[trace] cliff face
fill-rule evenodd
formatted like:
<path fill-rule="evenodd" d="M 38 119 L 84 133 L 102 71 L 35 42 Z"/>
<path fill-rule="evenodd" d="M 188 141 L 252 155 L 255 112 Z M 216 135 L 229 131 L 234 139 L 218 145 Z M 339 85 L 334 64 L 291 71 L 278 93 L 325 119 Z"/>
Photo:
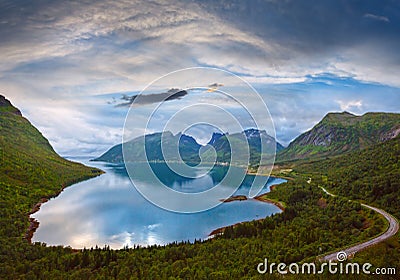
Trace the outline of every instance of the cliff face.
<path fill-rule="evenodd" d="M 329 113 L 316 125 L 310 130 L 302 134 L 298 137 L 285 149 L 277 155 L 279 160 L 287 160 L 303 158 L 330 156 L 352 151 L 359 150 L 394 138 L 398 136 L 400 132 L 400 114 L 384 113 L 368 113 L 361 116 L 356 116 L 347 112 L 341 113 Z"/>

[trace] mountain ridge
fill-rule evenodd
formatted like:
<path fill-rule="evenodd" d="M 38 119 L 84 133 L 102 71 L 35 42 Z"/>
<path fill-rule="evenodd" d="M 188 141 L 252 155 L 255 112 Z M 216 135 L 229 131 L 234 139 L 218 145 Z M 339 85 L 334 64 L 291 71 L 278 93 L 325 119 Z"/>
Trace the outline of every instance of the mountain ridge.
<path fill-rule="evenodd" d="M 373 145 L 378 144 L 397 137 L 400 133 L 400 114 L 394 113 L 369 112 L 359 116 L 345 111 L 340 113 L 334 112 L 328 113 L 314 126 L 309 130 L 299 135 L 285 149 L 279 142 L 262 130 L 250 128 L 240 132 L 231 134 L 214 132 L 202 153 L 203 160 L 213 160 L 213 153 L 210 146 L 214 147 L 217 157 L 217 162 L 229 163 L 231 159 L 231 144 L 241 148 L 237 154 L 244 159 L 247 153 L 244 149 L 246 145 L 245 140 L 249 144 L 250 152 L 250 165 L 256 165 L 260 161 L 261 141 L 268 146 L 267 153 L 270 157 L 276 151 L 276 161 L 279 162 L 311 158 L 329 157 L 353 151 L 361 150 Z M 181 137 L 184 141 L 179 140 L 179 149 L 185 162 L 199 163 L 199 151 L 201 147 L 193 137 L 180 133 L 174 136 L 171 132 L 163 132 L 167 136 L 167 142 L 172 143 L 168 138 Z M 95 160 L 119 163 L 123 163 L 122 144 L 117 144 Z M 148 149 L 148 160 L 163 160 L 161 149 L 151 145 Z M 161 133 L 156 133 L 144 136 L 149 139 Z M 145 143 L 135 140 L 137 145 Z M 140 154 L 135 154 L 140 158 L 146 158 Z M 272 143 L 277 144 L 273 149 Z M 156 144 L 160 145 L 159 139 Z"/>
<path fill-rule="evenodd" d="M 100 156 L 96 158 L 92 159 L 92 161 L 101 161 L 115 163 L 120 163 L 124 162 L 123 144 L 125 146 L 125 150 L 132 158 L 137 160 L 146 158 L 150 161 L 163 161 L 163 155 L 161 147 L 161 142 L 163 141 L 162 145 L 163 151 L 170 155 L 169 160 L 178 160 L 175 154 L 175 143 L 179 143 L 179 151 L 181 154 L 182 158 L 185 162 L 196 161 L 200 161 L 198 154 L 201 145 L 197 143 L 195 139 L 188 135 L 180 133 L 175 135 L 169 131 L 158 132 L 137 137 L 122 144 L 118 144 L 112 147 Z"/>
<path fill-rule="evenodd" d="M 102 161 L 116 163 L 121 163 L 124 161 L 122 149 L 122 145 L 127 145 L 126 150 L 131 157 L 128 161 L 147 158 L 148 161 L 164 161 L 163 154 L 161 150 L 161 135 L 164 135 L 163 142 L 163 147 L 168 154 L 172 153 L 176 147 L 169 145 L 179 142 L 179 151 L 184 162 L 196 164 L 200 162 L 200 148 L 205 147 L 201 152 L 204 160 L 213 159 L 212 154 L 210 154 L 210 148 L 213 147 L 217 153 L 217 162 L 230 162 L 231 158 L 229 140 L 238 142 L 240 147 L 243 146 L 243 140 L 247 139 L 250 149 L 250 156 L 253 161 L 257 160 L 261 151 L 261 142 L 269 144 L 273 143 L 278 151 L 284 147 L 263 130 L 251 128 L 238 133 L 228 134 L 230 133 L 213 133 L 207 145 L 203 146 L 199 144 L 193 137 L 180 132 L 174 135 L 169 131 L 153 133 L 138 137 L 122 144 L 118 144 L 112 147 L 100 156 L 92 160 L 95 161 Z M 143 147 L 144 143 L 146 147 L 146 157 L 143 153 Z M 168 160 L 179 160 L 179 158 L 174 156 Z M 274 151 L 269 154 L 273 154 Z"/>
<path fill-rule="evenodd" d="M 352 151 L 361 150 L 365 148 L 391 139 L 397 137 L 400 133 L 400 114 L 392 113 L 379 113 L 371 112 L 358 116 L 345 111 L 340 113 L 329 113 L 318 123 L 314 127 L 300 135 L 291 142 L 286 149 L 277 154 L 278 161 L 292 160 L 316 157 L 333 156 Z"/>

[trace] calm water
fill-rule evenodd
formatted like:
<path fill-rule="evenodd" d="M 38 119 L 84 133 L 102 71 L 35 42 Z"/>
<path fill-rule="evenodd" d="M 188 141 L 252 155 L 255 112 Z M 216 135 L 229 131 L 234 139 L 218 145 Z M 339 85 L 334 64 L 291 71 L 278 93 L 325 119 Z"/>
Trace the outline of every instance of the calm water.
<path fill-rule="evenodd" d="M 201 239 L 205 239 L 211 231 L 217 228 L 239 222 L 262 218 L 282 211 L 274 205 L 253 200 L 224 203 L 210 210 L 203 212 L 191 214 L 180 214 L 167 211 L 155 206 L 142 197 L 131 183 L 123 165 L 112 165 L 104 163 L 90 163 L 85 159 L 75 159 L 74 160 L 103 169 L 107 174 L 73 185 L 67 188 L 57 197 L 42 205 L 40 210 L 31 216 L 39 221 L 40 225 L 33 237 L 32 242 L 40 241 L 52 245 L 63 245 L 75 248 L 109 245 L 113 248 L 120 248 L 126 245 L 131 246 L 135 244 L 145 245 L 158 244 L 164 244 L 175 241 Z M 224 169 L 220 166 L 201 178 L 188 180 L 166 173 L 158 173 L 166 175 L 161 180 L 172 188 L 187 192 L 200 191 L 211 187 L 221 179 Z M 235 194 L 247 194 L 254 176 L 246 176 L 244 182 Z M 286 180 L 271 178 L 262 192 L 268 192 L 270 185 L 281 183 Z M 154 167 L 163 170 L 164 166 L 160 164 Z"/>

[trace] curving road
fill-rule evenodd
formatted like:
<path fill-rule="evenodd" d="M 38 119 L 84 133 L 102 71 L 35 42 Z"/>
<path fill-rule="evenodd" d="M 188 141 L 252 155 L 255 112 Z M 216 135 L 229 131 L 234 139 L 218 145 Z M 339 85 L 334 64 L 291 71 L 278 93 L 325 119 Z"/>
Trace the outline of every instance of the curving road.
<path fill-rule="evenodd" d="M 385 217 L 385 219 L 389 222 L 389 226 L 387 230 L 382 234 L 372 239 L 367 241 L 347 248 L 321 257 L 318 259 L 321 261 L 337 261 L 337 257 L 338 253 L 345 252 L 347 256 L 354 255 L 355 253 L 373 245 L 375 245 L 395 235 L 399 229 L 399 224 L 396 218 L 390 214 L 385 211 L 381 209 L 364 204 L 361 204 L 362 206 L 370 209 L 380 214 Z M 331 196 L 335 196 L 327 191 L 324 187 L 320 187 L 324 192 Z"/>

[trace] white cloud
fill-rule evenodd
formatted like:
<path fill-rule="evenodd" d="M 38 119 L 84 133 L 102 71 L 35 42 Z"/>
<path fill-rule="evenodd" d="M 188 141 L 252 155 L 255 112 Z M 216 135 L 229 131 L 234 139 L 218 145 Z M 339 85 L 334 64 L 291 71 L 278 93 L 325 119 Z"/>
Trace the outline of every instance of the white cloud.
<path fill-rule="evenodd" d="M 36 124 L 51 142 L 58 153 L 65 155 L 69 155 L 77 153 L 82 153 L 96 155 L 107 149 L 114 144 L 121 142 L 122 136 L 122 127 L 115 127 L 105 124 L 101 124 L 100 120 L 95 123 L 91 123 L 88 119 L 88 112 L 84 112 L 72 106 L 64 107 L 55 105 L 43 107 L 39 105 L 35 110 L 28 112 L 30 119 L 34 120 L 34 124 Z M 97 117 L 102 117 L 97 114 Z M 91 113 L 94 114 L 93 110 Z"/>
<path fill-rule="evenodd" d="M 390 22 L 389 18 L 385 16 L 381 16 L 368 13 L 366 14 L 364 14 L 364 18 L 367 18 L 380 21 L 386 22 Z"/>
<path fill-rule="evenodd" d="M 398 60 L 392 58 L 393 51 L 380 41 L 367 40 L 317 52 L 302 49 L 301 37 L 283 41 L 285 29 L 275 26 L 278 35 L 263 36 L 246 27 L 218 16 L 205 6 L 185 1 L 127 1 L 67 2 L 49 3 L 38 8 L 29 17 L 5 16 L 0 25 L 0 35 L 4 34 L 0 47 L 0 91 L 14 101 L 31 121 L 41 129 L 58 151 L 69 154 L 69 147 L 74 146 L 78 150 L 89 150 L 98 144 L 97 149 L 119 142 L 122 117 L 111 116 L 112 106 L 104 109 L 100 103 L 107 100 L 82 97 L 112 92 L 140 91 L 151 81 L 169 72 L 183 68 L 204 65 L 223 68 L 243 76 L 245 80 L 255 85 L 272 85 L 301 83 L 322 73 L 328 73 L 342 77 L 350 77 L 368 83 L 379 83 L 400 88 Z M 332 104 L 344 110 L 362 110 L 366 103 L 361 98 L 348 101 L 331 99 Z M 292 135 L 305 127 L 298 123 L 278 118 L 278 124 Z M 300 105 L 292 104 L 300 112 L 307 115 L 307 120 L 319 118 L 321 114 L 302 110 Z M 389 18 L 369 13 L 363 17 L 389 23 Z M 201 76 L 198 82 L 208 84 L 221 81 L 208 76 Z M 281 111 L 281 115 L 293 112 L 289 107 L 287 112 Z M 214 99 L 215 105 L 225 101 Z M 295 100 L 304 104 L 310 100 Z M 298 93 L 294 91 L 288 100 Z M 325 104 L 316 102 L 319 107 Z"/>
<path fill-rule="evenodd" d="M 361 109 L 363 105 L 361 100 L 352 100 L 348 101 L 340 100 L 335 101 L 339 104 L 340 108 L 342 111 L 346 111 L 354 109 L 360 110 Z"/>
<path fill-rule="evenodd" d="M 341 76 L 353 77 L 354 79 L 368 83 L 378 83 L 395 87 L 400 87 L 400 80 L 397 74 L 399 70 L 399 64 L 389 56 L 383 54 L 393 52 L 380 42 L 369 42 L 369 44 L 363 43 L 358 44 L 351 48 L 346 49 L 336 54 L 336 58 L 332 60 L 328 68 L 329 72 Z"/>

